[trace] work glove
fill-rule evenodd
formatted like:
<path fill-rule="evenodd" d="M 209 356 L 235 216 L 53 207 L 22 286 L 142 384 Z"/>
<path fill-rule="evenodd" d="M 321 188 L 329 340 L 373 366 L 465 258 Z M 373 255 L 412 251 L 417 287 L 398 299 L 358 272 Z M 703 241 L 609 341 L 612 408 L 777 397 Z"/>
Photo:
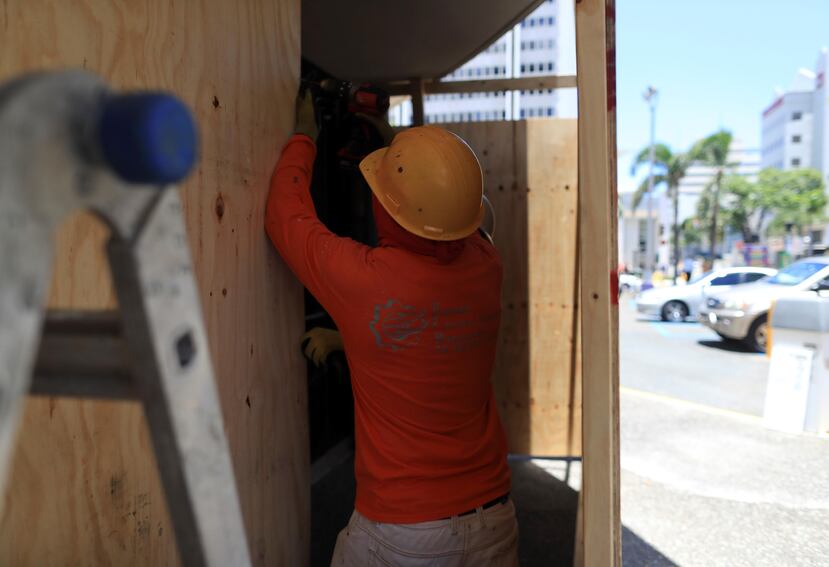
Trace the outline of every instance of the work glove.
<path fill-rule="evenodd" d="M 319 131 L 317 126 L 315 112 L 312 97 L 306 92 L 300 92 L 297 97 L 296 104 L 295 133 L 309 136 L 312 140 L 316 141 Z"/>
<path fill-rule="evenodd" d="M 301 343 L 305 356 L 314 363 L 317 368 L 326 364 L 328 357 L 334 352 L 344 350 L 341 334 L 338 331 L 331 329 L 315 327 L 302 336 Z"/>
<path fill-rule="evenodd" d="M 363 113 L 355 113 L 356 117 L 367 122 L 376 130 L 383 140 L 383 146 L 388 148 L 396 134 L 391 126 L 385 118 L 384 118 Z"/>

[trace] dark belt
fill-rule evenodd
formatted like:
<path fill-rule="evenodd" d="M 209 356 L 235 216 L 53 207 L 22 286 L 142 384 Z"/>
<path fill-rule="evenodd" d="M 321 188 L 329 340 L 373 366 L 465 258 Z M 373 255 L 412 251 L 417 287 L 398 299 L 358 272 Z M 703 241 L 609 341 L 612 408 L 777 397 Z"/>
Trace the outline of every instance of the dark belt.
<path fill-rule="evenodd" d="M 483 504 L 481 508 L 485 510 L 501 504 L 506 504 L 510 497 L 510 493 L 506 493 L 506 494 L 489 501 Z M 456 515 L 460 517 L 474 514 L 477 510 L 477 508 L 474 508 Z M 450 518 L 443 518 L 446 519 L 452 519 Z"/>

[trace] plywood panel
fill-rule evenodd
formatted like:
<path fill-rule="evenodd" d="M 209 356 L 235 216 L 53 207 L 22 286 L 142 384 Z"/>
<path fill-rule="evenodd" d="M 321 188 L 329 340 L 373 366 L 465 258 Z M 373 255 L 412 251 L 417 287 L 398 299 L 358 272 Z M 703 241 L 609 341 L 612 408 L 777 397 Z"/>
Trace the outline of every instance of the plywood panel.
<path fill-rule="evenodd" d="M 575 120 L 542 120 L 528 120 L 526 144 L 528 176 L 528 253 L 530 321 L 530 419 L 531 441 L 529 452 L 536 455 L 580 455 L 580 406 L 575 405 L 575 393 L 581 386 L 575 366 L 576 316 L 577 262 L 577 200 L 578 196 L 577 153 L 577 124 Z"/>
<path fill-rule="evenodd" d="M 496 212 L 497 222 L 495 240 L 504 264 L 503 315 L 494 379 L 501 415 L 508 433 L 511 452 L 547 456 L 579 455 L 581 435 L 578 352 L 575 348 L 577 288 L 577 145 L 575 120 L 541 119 L 515 122 L 480 122 L 448 125 L 475 149 L 484 170 L 485 190 Z"/>
<path fill-rule="evenodd" d="M 6 0 L 0 13 L 0 82 L 30 70 L 75 67 L 97 72 L 118 88 L 159 88 L 174 91 L 194 110 L 201 132 L 201 162 L 182 190 L 187 224 L 252 556 L 259 565 L 301 565 L 307 563 L 309 520 L 309 479 L 304 366 L 295 342 L 303 330 L 301 289 L 266 241 L 262 222 L 270 172 L 293 123 L 293 100 L 299 73 L 299 0 L 204 0 L 121 2 L 106 0 Z M 0 528 L 0 565 L 167 565 L 177 563 L 174 539 L 140 406 L 133 404 L 44 399 L 27 402 Z M 50 303 L 51 307 L 108 308 L 115 302 L 101 248 L 107 230 L 86 214 L 69 219 L 57 237 L 58 249 Z"/>

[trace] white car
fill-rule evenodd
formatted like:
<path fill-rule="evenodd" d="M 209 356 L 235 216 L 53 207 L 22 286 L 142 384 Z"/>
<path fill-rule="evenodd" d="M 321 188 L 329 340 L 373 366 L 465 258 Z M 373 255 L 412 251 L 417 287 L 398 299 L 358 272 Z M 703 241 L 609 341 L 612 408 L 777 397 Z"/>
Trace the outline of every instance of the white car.
<path fill-rule="evenodd" d="M 642 284 L 641 278 L 633 274 L 627 273 L 623 273 L 619 275 L 619 288 L 621 293 L 637 293 L 641 290 Z"/>
<path fill-rule="evenodd" d="M 637 311 L 644 315 L 660 318 L 665 321 L 680 322 L 690 317 L 696 319 L 699 314 L 701 305 L 705 301 L 706 293 L 726 291 L 734 286 L 752 283 L 776 274 L 776 270 L 767 268 L 755 267 L 741 267 L 737 268 L 729 268 L 708 272 L 692 280 L 686 285 L 651 289 L 644 292 L 637 298 Z"/>
<path fill-rule="evenodd" d="M 801 294 L 808 291 L 821 292 L 829 289 L 829 257 L 813 257 L 798 261 L 785 268 L 773 277 L 748 286 L 726 292 L 711 294 L 702 309 L 700 321 L 725 339 L 742 341 L 755 350 L 763 352 L 767 349 L 769 312 L 774 301 L 782 297 Z"/>

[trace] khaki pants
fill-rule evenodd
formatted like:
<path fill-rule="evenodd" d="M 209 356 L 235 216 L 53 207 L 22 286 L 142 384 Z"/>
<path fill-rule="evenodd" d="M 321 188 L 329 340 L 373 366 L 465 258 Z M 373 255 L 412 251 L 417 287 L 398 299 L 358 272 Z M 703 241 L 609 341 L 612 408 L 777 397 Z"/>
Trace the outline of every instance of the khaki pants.
<path fill-rule="evenodd" d="M 354 511 L 348 524 L 339 534 L 331 563 L 331 567 L 367 567 L 382 566 L 405 567 L 518 567 L 518 529 L 513 502 L 509 500 L 504 504 L 497 505 L 485 510 L 479 509 L 473 514 L 442 520 L 411 524 L 391 524 L 374 522 Z"/>

